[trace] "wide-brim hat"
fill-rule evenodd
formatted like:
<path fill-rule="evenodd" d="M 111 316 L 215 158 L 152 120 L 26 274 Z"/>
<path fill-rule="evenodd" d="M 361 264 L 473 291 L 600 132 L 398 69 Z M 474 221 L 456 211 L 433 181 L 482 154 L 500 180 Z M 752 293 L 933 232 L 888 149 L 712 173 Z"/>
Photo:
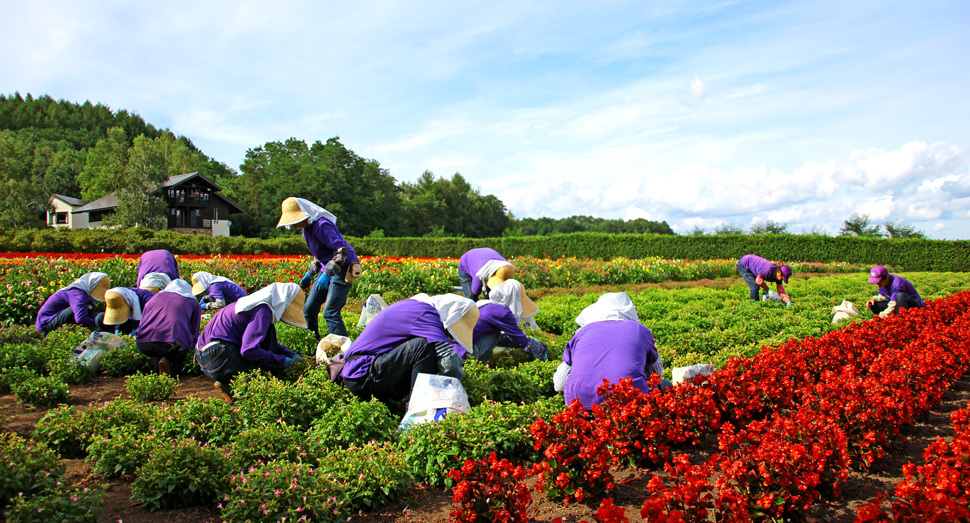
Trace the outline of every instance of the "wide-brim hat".
<path fill-rule="evenodd" d="M 107 291 L 104 296 L 106 306 L 103 323 L 107 325 L 119 325 L 125 323 L 131 315 L 132 311 L 131 307 L 121 294 L 113 291 Z"/>
<path fill-rule="evenodd" d="M 495 288 L 506 280 L 514 278 L 515 274 L 514 266 L 508 265 L 504 265 L 497 270 L 488 278 L 486 283 L 489 288 Z"/>
<path fill-rule="evenodd" d="M 448 328 L 452 334 L 464 347 L 470 351 L 474 345 L 474 341 L 473 332 L 480 315 L 478 307 L 472 307 Z"/>
<path fill-rule="evenodd" d="M 198 295 L 202 293 L 206 290 L 206 287 L 196 279 L 195 274 L 191 278 L 192 287 L 191 290 L 194 295 Z"/>
<path fill-rule="evenodd" d="M 528 318 L 533 316 L 539 311 L 539 307 L 526 295 L 524 288 L 523 289 L 521 295 L 522 318 Z"/>
<path fill-rule="evenodd" d="M 280 316 L 280 320 L 287 324 L 301 328 L 308 328 L 303 311 L 305 303 L 305 293 L 301 288 Z"/>
<path fill-rule="evenodd" d="M 93 298 L 99 301 L 104 301 L 106 291 L 111 288 L 111 284 L 110 277 L 105 276 L 99 280 L 99 281 L 91 291 L 90 294 Z"/>
<path fill-rule="evenodd" d="M 297 224 L 298 223 L 309 218 L 309 217 L 300 207 L 295 197 L 288 197 L 283 201 L 281 206 L 282 210 L 282 215 L 276 227 L 280 227 Z"/>

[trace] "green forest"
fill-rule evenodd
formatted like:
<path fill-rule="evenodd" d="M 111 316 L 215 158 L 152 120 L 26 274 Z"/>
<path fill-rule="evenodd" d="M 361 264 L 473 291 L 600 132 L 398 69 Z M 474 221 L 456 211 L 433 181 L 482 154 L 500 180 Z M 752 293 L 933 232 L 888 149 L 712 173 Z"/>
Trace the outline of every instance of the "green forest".
<path fill-rule="evenodd" d="M 275 228 L 283 198 L 296 195 L 318 203 L 341 218 L 342 233 L 358 237 L 490 237 L 543 235 L 578 232 L 642 233 L 675 234 L 667 223 L 641 219 L 628 221 L 581 216 L 560 219 L 544 218 L 516 219 L 496 196 L 482 194 L 457 172 L 449 179 L 425 171 L 414 183 L 398 181 L 375 159 L 362 158 L 340 142 L 339 137 L 311 142 L 293 137 L 249 148 L 238 171 L 204 154 L 189 139 L 148 123 L 132 111 L 111 109 L 100 103 L 79 103 L 17 93 L 0 96 L 0 181 L 9 195 L 0 202 L 0 229 L 44 229 L 51 193 L 91 201 L 117 191 L 119 207 L 106 223 L 126 228 L 136 224 L 156 229 L 166 227 L 159 189 L 170 176 L 198 172 L 224 189 L 221 194 L 247 211 L 231 216 L 233 235 L 267 238 L 285 233 Z"/>

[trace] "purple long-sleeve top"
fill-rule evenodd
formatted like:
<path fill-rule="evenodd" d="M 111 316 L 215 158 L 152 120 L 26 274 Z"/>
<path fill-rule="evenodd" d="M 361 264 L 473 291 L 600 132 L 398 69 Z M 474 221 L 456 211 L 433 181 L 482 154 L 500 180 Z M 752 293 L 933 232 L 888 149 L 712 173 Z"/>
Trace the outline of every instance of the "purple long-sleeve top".
<path fill-rule="evenodd" d="M 320 218 L 315 222 L 311 223 L 303 229 L 303 235 L 309 251 L 319 263 L 326 264 L 340 247 L 346 247 L 348 252 L 344 264 L 351 263 L 359 261 L 355 251 L 346 240 L 333 222 L 325 218 Z"/>
<path fill-rule="evenodd" d="M 137 340 L 141 342 L 168 343 L 177 343 L 187 350 L 193 349 L 199 336 L 201 313 L 198 303 L 194 298 L 186 297 L 174 292 L 160 292 L 143 306 L 142 315 L 136 335 Z"/>
<path fill-rule="evenodd" d="M 565 347 L 562 361 L 572 367 L 563 392 L 567 405 L 575 398 L 579 398 L 584 407 L 588 408 L 603 401 L 596 391 L 604 379 L 616 384 L 620 379 L 628 377 L 633 379 L 633 384 L 642 390 L 649 391 L 645 367 L 659 358 L 651 330 L 638 322 L 637 321 L 603 321 L 590 323 L 579 329 Z"/>
<path fill-rule="evenodd" d="M 749 254 L 742 257 L 739 261 L 739 265 L 748 269 L 757 276 L 761 276 L 763 280 L 774 282 L 776 281 L 776 274 L 781 268 L 769 260 L 760 257 L 752 254 Z"/>
<path fill-rule="evenodd" d="M 35 328 L 42 333 L 44 325 L 67 308 L 73 309 L 74 314 L 74 320 L 77 324 L 89 327 L 96 327 L 92 305 L 93 299 L 87 292 L 78 288 L 59 289 L 45 301 L 39 310 L 35 323 Z"/>
<path fill-rule="evenodd" d="M 144 310 L 145 305 L 153 298 L 157 295 L 151 291 L 146 289 L 142 289 L 135 287 L 126 287 L 135 293 L 138 297 L 141 308 Z"/>
<path fill-rule="evenodd" d="M 471 277 L 471 288 L 473 296 L 478 296 L 482 289 L 483 281 L 475 275 L 488 261 L 494 260 L 507 261 L 503 256 L 493 249 L 485 247 L 468 250 L 462 255 L 459 260 L 458 268 L 467 274 Z"/>
<path fill-rule="evenodd" d="M 451 340 L 444 328 L 438 312 L 432 305 L 412 299 L 405 299 L 391 305 L 375 316 L 347 351 L 345 359 L 361 355 L 347 362 L 340 375 L 346 379 L 358 379 L 367 375 L 376 357 L 393 349 L 411 338 L 424 338 L 431 344 L 449 344 L 460 356 L 466 352 L 458 343 Z"/>
<path fill-rule="evenodd" d="M 207 292 L 212 299 L 222 299 L 226 305 L 230 304 L 247 295 L 246 291 L 242 287 L 235 283 L 230 281 L 219 281 L 210 284 Z"/>
<path fill-rule="evenodd" d="M 261 347 L 270 328 L 275 328 L 272 312 L 267 304 L 260 304 L 249 310 L 237 312 L 236 307 L 237 303 L 232 303 L 220 310 L 208 323 L 201 334 L 197 346 L 201 348 L 210 343 L 219 340 L 240 346 L 240 352 L 243 357 L 260 365 L 283 367 L 286 357 L 292 357 L 296 354 L 284 346 L 277 343 L 277 350 L 282 354 L 277 354 Z"/>
<path fill-rule="evenodd" d="M 177 261 L 172 253 L 163 249 L 144 252 L 140 257 L 137 266 L 137 273 L 136 286 L 141 286 L 141 281 L 144 276 L 149 273 L 156 272 L 164 273 L 174 280 L 179 278 L 179 273 Z"/>
<path fill-rule="evenodd" d="M 474 328 L 473 333 L 474 342 L 477 343 L 481 338 L 490 333 L 498 331 L 506 333 L 512 340 L 515 347 L 523 347 L 528 344 L 529 338 L 524 334 L 510 309 L 498 303 L 489 303 L 479 307 L 480 316 Z"/>
<path fill-rule="evenodd" d="M 890 301 L 896 301 L 897 294 L 901 292 L 905 293 L 925 307 L 925 303 L 913 286 L 908 280 L 900 276 L 889 273 L 890 282 L 887 287 L 878 287 L 878 293 Z"/>

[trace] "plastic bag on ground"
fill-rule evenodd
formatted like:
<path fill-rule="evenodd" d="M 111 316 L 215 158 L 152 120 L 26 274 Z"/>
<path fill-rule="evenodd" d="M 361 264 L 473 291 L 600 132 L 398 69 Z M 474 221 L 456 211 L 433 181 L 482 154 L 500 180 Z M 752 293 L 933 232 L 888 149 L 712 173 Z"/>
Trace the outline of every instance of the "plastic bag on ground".
<path fill-rule="evenodd" d="M 691 380 L 695 377 L 701 375 L 709 375 L 715 372 L 713 365 L 709 364 L 696 364 L 686 367 L 674 367 L 672 370 L 672 383 L 676 385 L 682 382 Z"/>
<path fill-rule="evenodd" d="M 388 306 L 379 294 L 371 294 L 365 301 L 357 326 L 363 328 L 381 311 Z"/>
<path fill-rule="evenodd" d="M 335 356 L 339 353 L 346 353 L 353 341 L 348 337 L 333 334 L 329 334 L 318 342 L 315 355 L 316 363 L 324 365 L 330 362 L 331 358 Z"/>
<path fill-rule="evenodd" d="M 460 412 L 467 413 L 471 411 L 467 394 L 459 379 L 451 377 L 421 373 L 417 377 L 411 395 L 408 409 L 400 424 L 400 430 L 406 430 L 413 425 L 436 421 L 443 418 L 449 414 Z"/>
<path fill-rule="evenodd" d="M 781 295 L 775 291 L 769 290 L 763 294 L 762 301 L 770 301 L 781 302 L 783 301 Z"/>
<path fill-rule="evenodd" d="M 842 320 L 850 318 L 859 315 L 859 312 L 857 308 L 851 301 L 843 300 L 841 304 L 832 308 L 833 315 L 832 324 L 837 323 Z"/>
<path fill-rule="evenodd" d="M 100 362 L 106 352 L 110 351 L 122 346 L 126 343 L 122 337 L 116 334 L 107 332 L 93 331 L 78 347 L 74 349 L 72 354 L 74 358 L 89 368 L 92 374 L 96 373 L 100 371 Z"/>

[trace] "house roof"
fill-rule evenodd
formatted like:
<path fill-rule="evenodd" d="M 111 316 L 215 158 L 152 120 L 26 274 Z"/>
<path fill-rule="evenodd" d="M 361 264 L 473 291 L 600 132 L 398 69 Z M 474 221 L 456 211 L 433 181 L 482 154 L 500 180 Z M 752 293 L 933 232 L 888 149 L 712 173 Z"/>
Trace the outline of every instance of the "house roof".
<path fill-rule="evenodd" d="M 199 178 L 214 187 L 217 191 L 221 191 L 223 189 L 207 178 L 196 172 L 172 176 L 163 184 L 163 188 L 169 188 L 174 187 L 194 178 Z"/>
<path fill-rule="evenodd" d="M 115 209 L 118 205 L 118 199 L 116 193 L 113 192 L 72 211 L 72 213 L 78 213 L 110 209 Z"/>
<path fill-rule="evenodd" d="M 50 197 L 59 199 L 70 206 L 75 207 L 86 205 L 88 202 L 84 200 L 54 193 Z"/>

